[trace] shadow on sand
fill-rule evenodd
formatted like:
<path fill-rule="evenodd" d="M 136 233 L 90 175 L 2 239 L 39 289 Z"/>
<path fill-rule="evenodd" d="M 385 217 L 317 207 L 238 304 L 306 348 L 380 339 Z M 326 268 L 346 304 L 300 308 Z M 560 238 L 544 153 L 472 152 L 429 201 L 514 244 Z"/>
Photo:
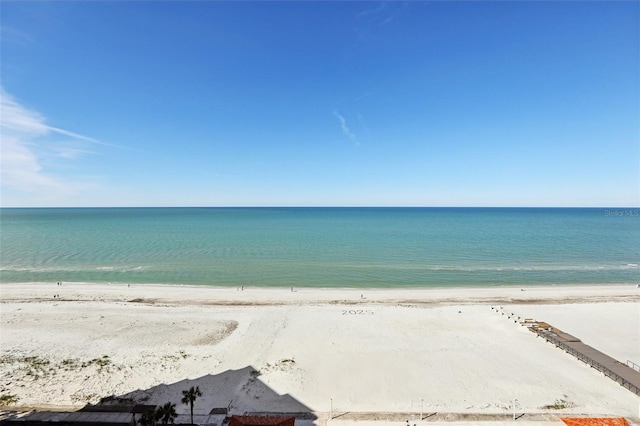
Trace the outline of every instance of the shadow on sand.
<path fill-rule="evenodd" d="M 94 405 L 88 405 L 76 412 L 34 412 L 20 416 L 12 416 L 1 421 L 3 426 L 40 426 L 50 424 L 76 426 L 94 425 L 109 426 L 131 426 L 149 406 L 158 406 L 168 402 L 175 403 L 178 416 L 175 420 L 175 424 L 191 424 L 189 406 L 182 403 L 182 391 L 197 386 L 203 395 L 195 400 L 193 424 L 210 426 L 226 424 L 232 415 L 283 415 L 296 417 L 296 424 L 305 425 L 315 424 L 317 417 L 312 410 L 288 394 L 279 394 L 260 380 L 260 372 L 250 366 L 237 370 L 228 370 L 220 374 L 203 376 L 195 379 L 185 380 L 170 384 L 161 384 L 148 389 L 138 390 L 125 394 L 106 397 Z"/>

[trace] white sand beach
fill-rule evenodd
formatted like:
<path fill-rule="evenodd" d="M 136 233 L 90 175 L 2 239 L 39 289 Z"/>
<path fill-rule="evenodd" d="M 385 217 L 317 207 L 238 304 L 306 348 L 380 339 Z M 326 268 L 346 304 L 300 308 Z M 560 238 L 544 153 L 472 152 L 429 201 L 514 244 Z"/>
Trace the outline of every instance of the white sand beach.
<path fill-rule="evenodd" d="M 613 285 L 575 287 L 553 286 L 521 289 L 516 287 L 436 289 L 391 289 L 228 288 L 176 286 L 73 284 L 55 283 L 1 284 L 1 330 L 0 395 L 16 395 L 17 406 L 80 407 L 109 396 L 149 403 L 176 402 L 179 413 L 188 414 L 188 406 L 180 404 L 181 391 L 197 384 L 204 395 L 196 401 L 195 415 L 206 415 L 213 407 L 229 407 L 235 413 L 268 411 L 291 412 L 316 412 L 320 418 L 343 413 L 379 412 L 510 414 L 516 398 L 518 413 L 582 414 L 625 417 L 638 420 L 640 398 L 614 381 L 542 339 L 517 322 L 518 316 L 547 322 L 620 361 L 640 362 L 640 287 Z"/>

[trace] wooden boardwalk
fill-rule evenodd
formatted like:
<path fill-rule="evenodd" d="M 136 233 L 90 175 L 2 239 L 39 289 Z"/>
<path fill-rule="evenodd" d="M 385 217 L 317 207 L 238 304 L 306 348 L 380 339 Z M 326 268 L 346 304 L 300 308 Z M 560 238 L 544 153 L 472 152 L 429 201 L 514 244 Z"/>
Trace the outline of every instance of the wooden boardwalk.
<path fill-rule="evenodd" d="M 584 343 L 579 339 L 545 323 L 535 323 L 529 326 L 529 329 L 553 344 L 569 353 L 602 373 L 637 395 L 640 395 L 640 372 Z"/>

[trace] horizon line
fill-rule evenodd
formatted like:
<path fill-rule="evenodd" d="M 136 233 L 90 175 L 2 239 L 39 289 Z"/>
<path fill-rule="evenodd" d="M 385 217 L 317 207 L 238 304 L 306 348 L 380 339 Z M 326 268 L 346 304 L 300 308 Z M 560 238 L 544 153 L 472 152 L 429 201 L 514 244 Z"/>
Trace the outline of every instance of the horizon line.
<path fill-rule="evenodd" d="M 365 209 L 404 209 L 413 208 L 418 209 L 422 208 L 463 209 L 467 208 L 484 209 L 515 209 L 519 208 L 528 209 L 640 209 L 640 205 L 636 206 L 601 205 L 587 206 L 556 206 L 552 205 L 546 206 L 525 205 L 521 206 L 515 205 L 494 206 L 486 205 L 470 205 L 466 206 L 450 205 L 358 205 L 351 206 L 349 205 L 159 205 L 155 206 L 131 205 L 115 205 L 111 206 L 0 206 L 0 209 L 99 209 L 122 208 L 147 208 L 151 209 L 156 208 L 163 208 L 167 209 L 172 208 L 179 209 L 183 208 L 239 209 L 243 208 L 250 209 L 268 208 L 281 209 L 289 208 L 294 209 L 315 208 L 320 209 L 324 208 Z"/>

